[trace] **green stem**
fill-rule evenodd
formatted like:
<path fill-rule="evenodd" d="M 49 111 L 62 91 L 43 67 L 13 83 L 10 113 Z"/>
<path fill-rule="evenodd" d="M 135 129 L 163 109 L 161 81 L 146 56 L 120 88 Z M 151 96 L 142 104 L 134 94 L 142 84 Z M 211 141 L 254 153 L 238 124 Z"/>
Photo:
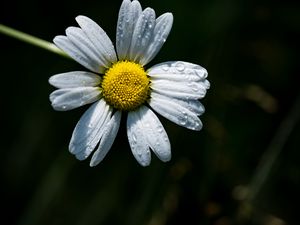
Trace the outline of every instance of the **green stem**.
<path fill-rule="evenodd" d="M 6 35 L 17 39 L 27 43 L 31 44 L 49 51 L 60 55 L 65 57 L 69 57 L 63 51 L 58 48 L 52 43 L 33 36 L 14 29 L 6 26 L 2 24 L 0 24 L 0 33 L 2 33 Z"/>

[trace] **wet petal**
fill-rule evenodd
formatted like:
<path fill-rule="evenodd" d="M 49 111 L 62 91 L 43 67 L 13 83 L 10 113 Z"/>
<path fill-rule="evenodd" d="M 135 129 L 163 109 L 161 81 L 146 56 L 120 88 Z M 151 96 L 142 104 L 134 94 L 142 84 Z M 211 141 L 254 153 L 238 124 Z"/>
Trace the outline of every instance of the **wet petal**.
<path fill-rule="evenodd" d="M 94 149 L 99 142 L 100 138 L 103 133 L 103 129 L 108 122 L 112 113 L 112 108 L 107 105 L 103 99 L 102 99 L 92 105 L 83 115 L 78 122 L 73 132 L 71 140 L 69 146 L 69 150 L 72 154 L 76 155 L 76 158 L 82 160 L 88 157 L 89 155 Z"/>
<path fill-rule="evenodd" d="M 173 122 L 179 125 L 187 128 L 193 130 L 201 130 L 202 126 L 202 124 L 200 120 L 195 113 L 192 112 L 179 104 L 175 102 L 171 102 L 163 98 L 154 98 L 152 97 L 149 101 L 150 106 L 158 113 Z"/>
<path fill-rule="evenodd" d="M 82 29 L 85 34 L 89 39 L 92 44 L 94 45 L 95 49 L 95 50 L 100 58 L 102 59 L 106 66 L 110 66 L 112 62 L 113 63 L 117 61 L 116 53 L 115 52 L 114 47 L 110 39 L 106 33 L 99 25 L 89 18 L 85 16 L 78 16 L 77 15 L 76 20 Z"/>
<path fill-rule="evenodd" d="M 170 97 L 156 93 L 152 92 L 151 94 L 151 98 L 158 99 L 163 99 L 168 102 L 174 102 L 174 103 L 179 105 L 194 113 L 198 116 L 202 115 L 205 111 L 205 109 L 204 107 L 199 100 L 195 99 L 191 99 L 187 100 L 178 99 Z"/>
<path fill-rule="evenodd" d="M 100 89 L 97 87 L 79 87 L 75 88 L 69 88 L 59 89 L 55 91 L 50 94 L 50 100 L 54 109 L 60 111 L 66 111 L 88 104 L 94 102 L 100 98 L 100 93 L 101 95 Z"/>
<path fill-rule="evenodd" d="M 139 163 L 139 164 L 143 166 L 147 166 L 150 164 L 151 160 L 151 155 L 149 147 L 147 143 L 147 139 L 144 132 L 143 127 L 138 114 L 134 111 L 128 113 L 127 124 L 127 133 L 128 139 L 131 149 L 132 152 L 135 158 Z"/>
<path fill-rule="evenodd" d="M 148 70 L 148 74 L 151 78 L 151 87 L 155 92 L 171 97 L 186 100 L 202 98 L 206 95 L 206 91 L 209 87 L 209 82 L 205 79 L 207 76 L 207 72 L 205 69 L 198 65 L 190 63 L 178 61 L 172 62 L 167 62 L 156 65 L 152 67 Z"/>
<path fill-rule="evenodd" d="M 158 64 L 148 69 L 148 74 L 153 78 L 163 78 L 172 79 L 172 76 L 174 76 L 174 80 L 178 81 L 183 80 L 194 80 L 192 81 L 200 80 L 204 80 L 207 76 L 208 75 L 207 70 L 199 65 L 191 63 L 180 61 L 168 61 L 170 62 L 166 62 Z"/>
<path fill-rule="evenodd" d="M 82 71 L 72 71 L 74 72 L 69 72 L 65 73 L 57 74 L 50 77 L 49 82 L 51 85 L 57 88 L 67 88 L 86 87 L 94 87 L 100 84 L 101 78 L 97 75 L 93 73 Z"/>
<path fill-rule="evenodd" d="M 93 155 L 90 164 L 90 166 L 95 166 L 101 162 L 106 155 L 110 149 L 115 139 L 119 129 L 121 118 L 121 114 L 123 114 L 119 111 L 117 111 L 108 122 L 103 129 L 103 134 L 101 138 L 100 143 L 98 148 Z"/>
<path fill-rule="evenodd" d="M 145 106 L 142 106 L 136 113 L 139 115 L 141 124 L 143 127 L 144 132 L 147 140 L 148 145 L 149 145 L 158 158 L 164 162 L 169 161 L 171 158 L 171 148 L 169 140 L 166 131 L 157 117 L 150 109 Z"/>
<path fill-rule="evenodd" d="M 129 59 L 135 61 L 135 62 L 139 62 L 149 45 L 149 43 L 152 37 L 154 28 L 155 26 L 155 14 L 154 10 L 150 8 L 146 8 L 139 17 L 137 21 L 133 32 L 130 49 L 129 50 Z"/>
<path fill-rule="evenodd" d="M 95 46 L 90 40 L 84 32 L 83 30 L 77 27 L 68 27 L 66 30 L 66 34 L 69 40 L 83 52 L 86 54 L 89 59 L 99 64 L 98 68 L 99 67 L 98 71 L 93 71 L 99 73 L 99 70 L 102 74 L 104 68 L 108 68 L 111 64 L 105 59 L 103 55 L 98 53 Z"/>
<path fill-rule="evenodd" d="M 119 60 L 123 60 L 127 58 L 128 53 L 131 43 L 134 28 L 139 16 L 142 12 L 141 4 L 137 1 L 130 2 L 130 0 L 124 0 L 120 8 L 117 26 L 116 41 L 116 47 L 118 55 Z"/>
<path fill-rule="evenodd" d="M 153 34 L 148 47 L 144 53 L 141 59 L 140 64 L 145 65 L 151 61 L 157 54 L 158 53 L 165 42 L 171 30 L 173 22 L 173 15 L 170 13 L 165 13 L 156 19 L 156 24 L 154 29 Z"/>
<path fill-rule="evenodd" d="M 69 37 L 64 36 L 60 35 L 62 36 L 56 36 L 53 41 L 57 46 L 58 47 L 65 52 L 72 58 L 80 64 L 90 70 L 96 73 L 103 73 L 105 70 L 104 64 L 100 62 L 93 52 L 88 49 L 90 48 L 75 45 L 72 41 L 67 38 Z"/>
<path fill-rule="evenodd" d="M 175 82 L 167 80 L 151 80 L 151 87 L 153 91 L 167 96 L 186 100 L 203 98 L 206 94 L 206 87 L 203 82 L 185 81 L 179 82 Z"/>

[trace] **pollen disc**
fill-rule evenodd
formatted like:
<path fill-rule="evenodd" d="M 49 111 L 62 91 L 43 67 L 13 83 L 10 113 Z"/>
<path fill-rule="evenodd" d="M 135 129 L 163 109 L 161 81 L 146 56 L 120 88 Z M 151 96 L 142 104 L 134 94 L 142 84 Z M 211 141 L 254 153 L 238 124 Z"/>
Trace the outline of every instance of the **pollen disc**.
<path fill-rule="evenodd" d="M 119 61 L 106 71 L 101 85 L 102 89 L 103 96 L 106 102 L 110 105 L 119 110 L 124 111 L 133 111 L 141 105 L 148 99 L 150 90 L 149 85 L 150 81 L 147 74 L 142 66 L 136 63 L 128 61 Z"/>

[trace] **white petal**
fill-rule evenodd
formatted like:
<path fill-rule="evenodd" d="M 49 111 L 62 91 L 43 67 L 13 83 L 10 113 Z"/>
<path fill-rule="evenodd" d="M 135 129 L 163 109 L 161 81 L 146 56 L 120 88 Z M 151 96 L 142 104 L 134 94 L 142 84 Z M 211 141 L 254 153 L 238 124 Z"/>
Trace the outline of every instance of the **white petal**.
<path fill-rule="evenodd" d="M 98 53 L 95 46 L 86 35 L 83 30 L 77 27 L 68 27 L 66 30 L 66 34 L 69 40 L 79 49 L 91 60 L 95 62 L 95 64 L 98 64 L 98 71 L 93 71 L 99 73 L 100 70 L 101 74 L 104 70 L 104 68 L 108 68 L 110 64 L 109 63 L 104 57 L 103 55 Z"/>
<path fill-rule="evenodd" d="M 103 128 L 107 123 L 112 113 L 112 108 L 107 105 L 103 99 L 102 99 L 92 105 L 83 115 L 78 122 L 73 132 L 71 140 L 69 146 L 69 150 L 72 154 L 76 155 L 77 158 L 81 160 L 85 159 L 94 149 L 98 143 L 100 139 L 103 132 Z"/>
<path fill-rule="evenodd" d="M 166 131 L 157 117 L 150 109 L 145 106 L 141 106 L 139 110 L 137 110 L 137 114 L 139 114 L 140 120 L 143 127 L 144 132 L 147 139 L 148 144 L 151 148 L 158 158 L 164 162 L 169 161 L 171 158 L 171 149 L 169 140 Z"/>
<path fill-rule="evenodd" d="M 155 26 L 155 14 L 154 10 L 150 8 L 146 8 L 139 17 L 137 21 L 133 32 L 131 44 L 129 52 L 129 59 L 135 61 L 135 62 L 139 62 L 149 45 L 149 43 L 152 37 L 154 28 Z"/>
<path fill-rule="evenodd" d="M 123 60 L 127 58 L 129 48 L 130 48 L 132 37 L 133 31 L 136 23 L 139 16 L 142 12 L 141 4 L 137 1 L 130 2 L 130 0 L 124 0 L 120 8 L 117 26 L 116 39 L 116 47 L 118 55 L 119 60 Z"/>
<path fill-rule="evenodd" d="M 59 35 L 61 36 L 56 36 L 53 41 L 57 46 L 65 52 L 76 61 L 88 69 L 94 72 L 99 73 L 103 73 L 105 69 L 104 67 L 105 66 L 100 64 L 97 58 L 93 53 L 89 52 L 86 52 L 86 46 L 84 50 L 77 46 L 65 36 Z M 89 53 L 93 54 L 92 57 L 93 57 L 92 59 L 90 54 L 89 56 Z"/>
<path fill-rule="evenodd" d="M 144 132 L 142 124 L 138 115 L 135 111 L 133 111 L 128 113 L 127 124 L 127 133 L 128 139 L 131 149 L 132 152 L 135 158 L 139 163 L 139 164 L 143 166 L 147 166 L 150 164 L 151 160 L 151 155 L 149 147 L 147 143 L 147 139 Z"/>
<path fill-rule="evenodd" d="M 207 90 L 208 89 L 210 88 L 210 82 L 208 80 L 204 80 L 204 84 Z"/>
<path fill-rule="evenodd" d="M 65 73 L 57 74 L 50 77 L 49 82 L 52 85 L 57 88 L 69 88 L 82 87 L 86 87 L 90 86 L 91 87 L 99 85 L 101 80 L 100 76 L 97 75 L 93 73 L 82 71 L 72 71 L 74 72 L 69 72 Z"/>
<path fill-rule="evenodd" d="M 112 62 L 113 63 L 117 61 L 116 53 L 115 52 L 114 47 L 110 39 L 106 33 L 99 25 L 89 18 L 85 16 L 78 16 L 77 15 L 76 20 L 86 35 L 93 44 L 99 56 L 105 60 L 105 65 L 110 66 Z"/>
<path fill-rule="evenodd" d="M 203 98 L 206 94 L 206 87 L 203 82 L 188 81 L 176 82 L 171 81 L 167 80 L 161 80 L 163 79 L 158 80 L 154 79 L 155 80 L 151 80 L 151 86 L 152 90 L 156 92 L 167 96 L 186 100 L 191 99 L 196 99 Z"/>
<path fill-rule="evenodd" d="M 208 73 L 207 73 L 206 69 L 200 66 L 199 65 L 181 61 L 168 61 L 170 62 L 166 62 L 158 64 L 148 69 L 148 75 L 154 78 L 160 78 L 158 77 L 165 78 L 171 78 L 170 74 L 171 75 L 177 75 L 174 79 L 178 80 L 180 76 L 181 76 L 183 80 L 191 80 L 196 81 L 198 76 L 199 80 L 203 80 L 207 77 Z"/>
<path fill-rule="evenodd" d="M 205 109 L 203 105 L 196 99 L 183 100 L 179 99 L 173 98 L 163 95 L 153 92 L 151 94 L 151 98 L 158 99 L 164 99 L 165 101 L 172 102 L 181 106 L 196 114 L 198 116 L 202 115 L 205 111 Z"/>
<path fill-rule="evenodd" d="M 71 88 L 59 89 L 55 91 L 50 94 L 50 100 L 54 109 L 60 111 L 66 111 L 94 102 L 100 98 L 100 93 L 101 95 L 100 89 L 97 87 L 78 87 L 76 88 Z"/>
<path fill-rule="evenodd" d="M 209 82 L 205 79 L 207 76 L 207 71 L 202 67 L 198 65 L 190 63 L 179 61 L 172 61 L 159 64 L 152 67 L 147 71 L 149 76 L 151 77 L 151 88 L 156 92 L 167 96 L 181 99 L 185 100 L 202 98 L 204 97 L 209 86 L 208 87 Z"/>
<path fill-rule="evenodd" d="M 119 129 L 121 118 L 121 112 L 119 111 L 117 111 L 103 129 L 103 134 L 98 148 L 93 155 L 90 164 L 90 166 L 95 166 L 101 162 L 106 155 L 110 149 L 115 139 Z"/>
<path fill-rule="evenodd" d="M 194 113 L 182 106 L 173 102 L 171 102 L 163 98 L 151 98 L 149 102 L 150 106 L 155 110 L 161 115 L 173 122 L 179 125 L 187 128 L 193 130 L 199 130 L 202 128 L 202 124 L 200 120 L 195 113 Z"/>
<path fill-rule="evenodd" d="M 141 59 L 140 64 L 145 65 L 151 61 L 157 54 L 165 42 L 171 30 L 173 22 L 173 15 L 170 13 L 165 13 L 156 19 L 156 23 L 150 43 L 147 49 L 144 53 Z"/>

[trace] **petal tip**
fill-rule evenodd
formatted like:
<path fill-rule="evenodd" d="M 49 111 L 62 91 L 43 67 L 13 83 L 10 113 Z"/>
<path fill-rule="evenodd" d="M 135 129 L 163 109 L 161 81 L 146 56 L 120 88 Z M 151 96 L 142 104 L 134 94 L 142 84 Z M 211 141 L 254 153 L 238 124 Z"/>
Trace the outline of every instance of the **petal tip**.
<path fill-rule="evenodd" d="M 160 159 L 162 162 L 169 162 L 170 161 L 172 157 L 171 158 L 171 154 L 166 154 L 168 155 L 161 156 Z M 170 151 L 169 150 L 169 152 L 170 152 Z"/>
<path fill-rule="evenodd" d="M 98 165 L 100 162 L 97 162 L 91 161 L 89 165 L 90 167 L 94 167 Z"/>
<path fill-rule="evenodd" d="M 150 162 L 140 162 L 139 160 L 139 164 L 144 167 L 146 167 L 150 165 Z"/>
<path fill-rule="evenodd" d="M 88 17 L 83 15 L 77 15 L 79 16 L 75 17 L 76 22 L 80 25 L 81 24 L 88 21 L 89 21 L 93 20 Z"/>
<path fill-rule="evenodd" d="M 86 18 L 86 16 L 80 15 L 76 16 L 75 19 L 76 21 L 81 20 L 85 18 Z"/>
<path fill-rule="evenodd" d="M 168 19 L 173 20 L 174 18 L 173 14 L 171 12 L 167 12 L 166 14 L 165 12 L 165 15 Z"/>
<path fill-rule="evenodd" d="M 54 37 L 53 40 L 54 44 L 56 44 L 56 46 L 58 42 L 64 37 L 66 36 L 63 35 L 58 35 Z"/>
<path fill-rule="evenodd" d="M 48 79 L 48 83 L 53 86 L 53 76 L 52 76 Z"/>

